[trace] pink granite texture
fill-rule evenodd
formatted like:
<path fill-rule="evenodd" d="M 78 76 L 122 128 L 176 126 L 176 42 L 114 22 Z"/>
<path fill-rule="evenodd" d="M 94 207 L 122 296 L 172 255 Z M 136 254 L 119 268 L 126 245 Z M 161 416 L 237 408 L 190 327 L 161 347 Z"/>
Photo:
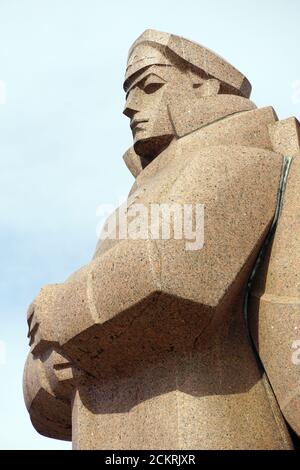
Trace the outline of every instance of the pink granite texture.
<path fill-rule="evenodd" d="M 290 428 L 300 436 L 300 395 L 299 368 L 292 361 L 292 345 L 300 336 L 299 295 L 300 226 L 298 189 L 300 182 L 299 123 L 293 118 L 280 122 L 271 106 L 259 110 L 249 99 L 251 87 L 245 76 L 216 54 L 200 45 L 177 36 L 148 29 L 138 38 L 130 49 L 124 84 L 126 99 L 124 114 L 129 118 L 133 136 L 133 146 L 124 154 L 124 161 L 136 179 L 123 209 L 129 218 L 139 204 L 148 214 L 155 205 L 202 205 L 204 213 L 204 243 L 197 249 L 187 249 L 187 239 L 178 238 L 173 227 L 168 238 L 152 238 L 150 232 L 143 238 L 113 236 L 114 226 L 109 224 L 120 214 L 121 208 L 108 220 L 106 228 L 111 236 L 99 241 L 92 260 L 63 283 L 45 286 L 27 311 L 31 349 L 24 372 L 24 396 L 33 425 L 42 434 L 52 438 L 72 440 L 74 449 L 293 449 Z M 283 163 L 286 156 L 293 158 L 277 229 L 258 268 L 247 305 L 248 321 L 255 346 L 263 366 L 258 363 L 244 315 L 248 281 L 273 222 L 282 185 Z"/>

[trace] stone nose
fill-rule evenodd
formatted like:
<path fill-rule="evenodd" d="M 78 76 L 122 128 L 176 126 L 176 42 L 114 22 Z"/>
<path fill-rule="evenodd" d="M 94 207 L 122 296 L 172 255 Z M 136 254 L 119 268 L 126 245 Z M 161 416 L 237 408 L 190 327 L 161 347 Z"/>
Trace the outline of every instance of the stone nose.
<path fill-rule="evenodd" d="M 134 115 L 138 112 L 141 111 L 142 105 L 142 91 L 137 87 L 136 87 L 129 92 L 125 105 L 125 107 L 123 111 L 123 114 L 131 119 L 133 119 Z"/>

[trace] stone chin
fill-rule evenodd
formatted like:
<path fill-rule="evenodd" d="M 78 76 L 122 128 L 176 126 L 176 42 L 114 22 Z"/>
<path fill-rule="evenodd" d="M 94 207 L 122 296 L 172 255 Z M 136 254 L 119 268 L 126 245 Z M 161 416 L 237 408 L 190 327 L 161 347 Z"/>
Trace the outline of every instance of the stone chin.
<path fill-rule="evenodd" d="M 166 149 L 174 138 L 174 134 L 164 134 L 162 135 L 157 135 L 148 137 L 140 138 L 135 138 L 134 147 L 136 154 L 142 157 L 148 161 L 151 161 L 159 155 L 162 151 Z"/>

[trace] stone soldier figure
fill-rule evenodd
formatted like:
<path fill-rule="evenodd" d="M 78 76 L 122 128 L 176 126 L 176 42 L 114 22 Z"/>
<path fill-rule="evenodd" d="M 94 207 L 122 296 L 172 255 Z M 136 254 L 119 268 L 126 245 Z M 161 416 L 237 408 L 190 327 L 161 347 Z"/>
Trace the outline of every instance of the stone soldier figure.
<path fill-rule="evenodd" d="M 40 433 L 50 437 L 72 440 L 75 449 L 293 449 L 296 434 L 300 435 L 300 375 L 295 354 L 300 325 L 299 310 L 299 290 L 300 205 L 297 190 L 300 177 L 299 122 L 292 118 L 280 122 L 271 106 L 259 110 L 249 99 L 251 87 L 247 79 L 223 59 L 202 46 L 177 36 L 147 29 L 130 48 L 124 86 L 126 97 L 125 114 L 130 120 L 134 143 L 123 157 L 135 180 L 124 210 L 131 217 L 137 204 L 149 212 L 154 205 L 204 206 L 204 243 L 194 249 L 187 249 L 187 241 L 172 229 L 169 237 L 147 237 L 113 236 L 113 223 L 120 211 L 116 211 L 106 228 L 107 236 L 101 239 L 92 260 L 63 283 L 44 287 L 29 308 L 28 319 L 31 350 L 24 371 L 24 396 L 33 424 Z"/>

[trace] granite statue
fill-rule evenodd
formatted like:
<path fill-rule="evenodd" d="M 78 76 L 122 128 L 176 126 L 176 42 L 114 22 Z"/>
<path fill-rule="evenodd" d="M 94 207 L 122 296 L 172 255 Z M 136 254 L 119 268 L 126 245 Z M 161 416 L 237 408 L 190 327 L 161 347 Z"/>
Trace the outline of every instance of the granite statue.
<path fill-rule="evenodd" d="M 129 52 L 124 84 L 126 99 L 124 114 L 129 119 L 134 145 L 124 153 L 124 160 L 135 179 L 122 213 L 132 218 L 137 205 L 150 213 L 153 207 L 203 207 L 203 239 L 198 247 L 187 248 L 187 241 L 172 226 L 168 237 L 152 236 L 148 227 L 143 227 L 146 236 L 120 236 L 118 210 L 110 217 L 90 262 L 73 274 L 63 283 L 44 286 L 28 309 L 30 350 L 24 373 L 24 396 L 33 426 L 44 436 L 73 441 L 74 449 L 293 449 L 300 434 L 300 367 L 294 357 L 300 332 L 300 201 L 298 195 L 300 180 L 300 124 L 294 117 L 280 121 L 272 107 L 258 108 L 250 99 L 251 85 L 245 76 L 222 58 L 203 46 L 178 36 L 148 29 L 134 43 Z M 189 221 L 196 220 L 193 212 Z"/>

